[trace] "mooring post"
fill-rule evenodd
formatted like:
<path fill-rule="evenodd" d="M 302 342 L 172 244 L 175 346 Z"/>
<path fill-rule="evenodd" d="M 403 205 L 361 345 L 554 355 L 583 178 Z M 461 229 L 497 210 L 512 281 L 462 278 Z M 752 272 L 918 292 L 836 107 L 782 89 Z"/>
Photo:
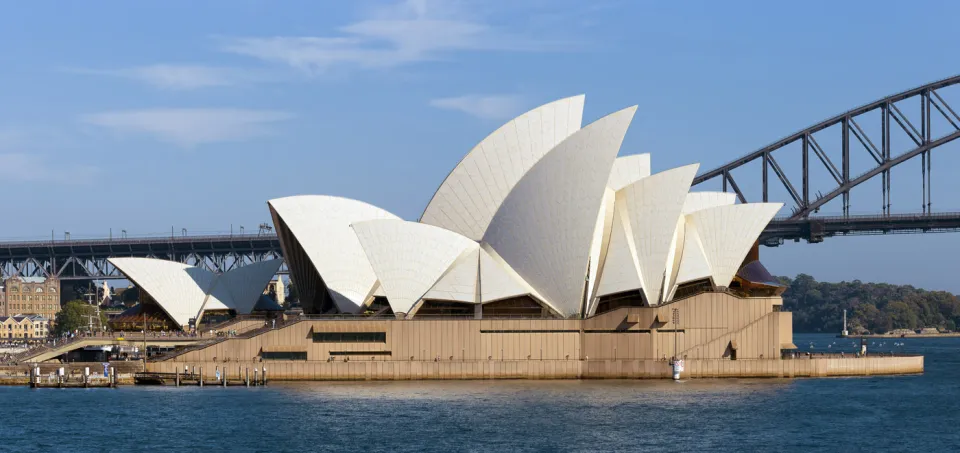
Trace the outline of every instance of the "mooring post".
<path fill-rule="evenodd" d="M 201 365 L 199 368 L 199 381 L 198 385 L 201 387 L 203 387 L 203 369 Z"/>
<path fill-rule="evenodd" d="M 249 387 L 250 385 L 249 372 L 249 366 L 246 370 L 245 379 L 246 387 Z"/>
<path fill-rule="evenodd" d="M 258 386 L 259 385 L 258 376 L 258 370 L 255 366 L 254 369 L 254 376 L 253 380 L 254 386 Z"/>
<path fill-rule="evenodd" d="M 262 369 L 262 379 L 263 385 L 266 385 L 267 383 L 267 371 L 265 366 L 263 366 Z"/>
<path fill-rule="evenodd" d="M 180 386 L 180 372 L 178 366 L 176 369 L 175 384 L 175 386 L 178 387 Z"/>

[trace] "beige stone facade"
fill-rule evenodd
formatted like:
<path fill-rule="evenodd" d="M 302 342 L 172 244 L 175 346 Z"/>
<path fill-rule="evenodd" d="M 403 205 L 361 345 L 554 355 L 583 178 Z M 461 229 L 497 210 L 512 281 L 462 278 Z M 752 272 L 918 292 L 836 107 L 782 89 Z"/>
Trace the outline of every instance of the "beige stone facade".
<path fill-rule="evenodd" d="M 161 361 L 147 364 L 150 371 L 172 372 L 186 364 L 199 367 L 212 377 L 215 370 L 225 370 L 236 380 L 242 371 L 267 368 L 272 379 L 303 380 L 382 379 L 478 379 L 501 378 L 547 379 L 616 378 L 670 378 L 669 358 L 676 355 L 686 360 L 686 377 L 793 377 L 915 373 L 923 371 L 923 357 L 842 358 L 838 357 L 782 359 L 782 351 L 792 351 L 792 313 L 781 311 L 782 300 L 778 297 L 743 298 L 722 291 L 701 294 L 658 307 L 621 307 L 587 319 L 432 319 L 426 316 L 405 320 L 377 318 L 328 319 L 298 318 L 277 329 L 245 337 L 232 338 Z M 675 309 L 678 323 L 673 323 Z"/>
<path fill-rule="evenodd" d="M 50 324 L 49 319 L 38 315 L 32 315 L 30 316 L 0 316 L 0 339 L 38 339 L 45 338 L 49 335 Z"/>
<path fill-rule="evenodd" d="M 31 277 L 12 277 L 4 281 L 4 300 L 0 310 L 3 316 L 11 316 L 19 314 L 28 315 L 36 314 L 52 320 L 60 310 L 60 289 L 59 280 L 55 278 Z"/>
<path fill-rule="evenodd" d="M 792 347 L 792 313 L 780 311 L 782 302 L 779 297 L 743 298 L 726 293 L 717 292 L 702 294 L 659 307 L 623 307 L 586 319 L 431 319 L 428 315 L 406 320 L 376 318 L 330 319 L 305 319 L 282 328 L 249 338 L 230 339 L 180 356 L 175 360 L 198 361 L 215 361 L 271 360 L 275 352 L 296 353 L 297 360 L 314 361 L 419 361 L 657 359 L 663 360 L 675 355 L 689 359 L 748 359 L 779 358 L 781 349 Z M 679 322 L 675 327 L 672 322 L 673 310 L 677 310 Z"/>

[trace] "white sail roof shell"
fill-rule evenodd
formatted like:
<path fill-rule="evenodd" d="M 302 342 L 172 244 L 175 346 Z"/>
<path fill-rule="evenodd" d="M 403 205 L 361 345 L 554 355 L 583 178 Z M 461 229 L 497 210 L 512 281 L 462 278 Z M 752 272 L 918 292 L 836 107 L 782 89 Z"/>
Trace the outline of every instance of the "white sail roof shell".
<path fill-rule="evenodd" d="M 536 108 L 510 121 L 488 136 L 468 153 L 443 182 L 425 209 L 420 221 L 456 232 L 476 241 L 481 239 L 501 204 L 524 174 L 550 150 L 581 127 L 584 96 L 580 95 L 555 101 Z"/>
<path fill-rule="evenodd" d="M 228 308 L 236 310 L 240 314 L 246 314 L 251 313 L 267 285 L 277 273 L 283 262 L 281 259 L 270 260 L 252 263 L 231 270 L 220 275 L 214 283 L 206 304 L 201 310 L 210 309 L 210 300 L 215 297 Z"/>
<path fill-rule="evenodd" d="M 604 296 L 641 288 L 639 272 L 639 263 L 633 243 L 632 231 L 628 222 L 623 216 L 624 206 L 619 209 L 615 209 L 606 259 L 603 265 L 597 295 Z M 623 204 L 622 198 L 619 204 Z"/>
<path fill-rule="evenodd" d="M 683 207 L 683 214 L 689 214 L 696 211 L 717 206 L 731 205 L 735 204 L 737 198 L 735 193 L 721 192 L 713 192 L 706 191 L 702 192 L 691 192 L 687 194 Z"/>
<path fill-rule="evenodd" d="M 199 317 L 204 310 L 225 309 L 235 309 L 240 315 L 249 313 L 267 285 L 281 265 L 281 260 L 271 260 L 240 267 L 219 275 L 208 270 L 172 261 L 149 258 L 125 257 L 127 258 L 110 258 L 109 262 L 144 291 L 151 296 L 170 318 L 182 326 L 188 324 L 191 318 Z"/>
<path fill-rule="evenodd" d="M 689 192 L 686 197 L 683 207 L 683 217 L 678 223 L 676 234 L 676 253 L 681 258 L 674 262 L 672 277 L 669 282 L 670 287 L 665 301 L 672 300 L 673 295 L 680 284 L 711 277 L 710 269 L 702 250 L 695 228 L 687 219 L 686 215 L 700 210 L 718 206 L 733 205 L 736 201 L 736 194 L 723 192 Z"/>
<path fill-rule="evenodd" d="M 519 181 L 500 206 L 483 238 L 498 254 L 560 314 L 570 316 L 580 312 L 594 231 L 612 166 L 636 109 L 634 106 L 604 117 L 578 131 L 559 144 L 536 163 Z"/>
<path fill-rule="evenodd" d="M 129 258 L 109 258 L 109 262 L 155 300 L 168 316 L 181 326 L 189 324 L 189 319 L 198 314 L 206 297 L 206 290 L 213 282 L 216 276 L 210 271 L 177 262 L 151 258 Z"/>
<path fill-rule="evenodd" d="M 477 289 L 480 254 L 481 248 L 477 247 L 471 252 L 462 254 L 423 297 L 423 299 L 432 299 L 448 301 L 455 301 L 469 303 L 478 303 Z"/>
<path fill-rule="evenodd" d="M 421 223 L 398 220 L 373 220 L 353 223 L 353 229 L 384 291 L 394 314 L 409 314 L 419 301 L 461 255 L 472 252 L 479 246 L 476 242 L 454 232 L 438 227 Z"/>
<path fill-rule="evenodd" d="M 608 187 L 612 190 L 617 191 L 651 174 L 651 163 L 650 154 L 646 153 L 619 157 L 614 162 L 608 183 Z"/>
<path fill-rule="evenodd" d="M 350 225 L 357 222 L 380 219 L 401 219 L 388 211 L 361 201 L 334 196 L 314 195 L 301 195 L 270 200 L 269 204 L 288 227 L 302 247 L 326 286 L 331 289 L 330 294 L 342 312 L 353 313 L 364 302 L 376 281 L 376 276 L 355 234 Z"/>
<path fill-rule="evenodd" d="M 496 252 L 490 248 L 489 244 L 483 244 L 481 248 L 480 261 L 480 285 L 481 303 L 487 303 L 518 296 L 529 295 L 542 300 L 535 290 L 520 277 L 512 268 L 502 260 Z"/>
<path fill-rule="evenodd" d="M 686 196 L 699 165 L 694 164 L 676 168 L 649 176 L 621 189 L 625 207 L 625 216 L 630 224 L 639 264 L 642 289 L 649 305 L 657 305 L 661 300 L 661 290 L 665 282 L 666 272 L 671 264 L 670 257 L 675 248 L 676 230 Z"/>
<path fill-rule="evenodd" d="M 710 266 L 703 251 L 696 228 L 691 222 L 685 221 L 685 234 L 680 268 L 676 280 L 676 285 L 711 277 L 711 271 Z"/>
<path fill-rule="evenodd" d="M 779 203 L 750 203 L 713 207 L 691 213 L 688 217 L 689 222 L 694 226 L 706 259 L 709 264 L 714 285 L 719 286 L 728 286 L 739 269 L 744 259 L 765 227 L 773 218 L 783 205 Z"/>

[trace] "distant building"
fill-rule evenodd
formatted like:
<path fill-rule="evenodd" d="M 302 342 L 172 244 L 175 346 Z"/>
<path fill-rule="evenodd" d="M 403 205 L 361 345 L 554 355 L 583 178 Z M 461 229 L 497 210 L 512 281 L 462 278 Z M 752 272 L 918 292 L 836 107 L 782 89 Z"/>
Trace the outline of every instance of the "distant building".
<path fill-rule="evenodd" d="M 112 290 L 107 281 L 104 279 L 102 291 L 102 295 L 100 301 L 100 305 L 110 305 L 112 302 Z"/>
<path fill-rule="evenodd" d="M 11 339 L 35 339 L 44 338 L 49 335 L 50 324 L 49 319 L 38 315 L 17 315 L 13 316 L 0 316 L 0 338 Z"/>
<path fill-rule="evenodd" d="M 263 294 L 268 295 L 273 294 L 277 303 L 283 305 L 285 301 L 285 294 L 286 290 L 285 285 L 282 279 L 278 277 L 277 279 L 270 282 L 265 289 Z"/>
<path fill-rule="evenodd" d="M 54 319 L 60 310 L 59 280 L 55 278 L 33 277 L 17 277 L 7 278 L 4 282 L 4 300 L 2 316 L 11 316 L 19 314 L 28 315 L 39 315 L 49 319 Z"/>

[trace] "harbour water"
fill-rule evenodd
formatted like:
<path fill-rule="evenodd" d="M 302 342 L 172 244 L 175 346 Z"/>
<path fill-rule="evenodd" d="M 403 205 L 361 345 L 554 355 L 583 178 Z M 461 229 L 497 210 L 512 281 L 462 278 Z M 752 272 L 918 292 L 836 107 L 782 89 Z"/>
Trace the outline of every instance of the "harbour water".
<path fill-rule="evenodd" d="M 870 350 L 925 354 L 925 374 L 917 376 L 892 376 L 863 378 L 652 381 L 481 381 L 273 383 L 262 388 L 124 387 L 117 389 L 29 389 L 25 387 L 0 387 L 0 451 L 158 451 L 251 452 L 274 451 L 625 451 L 648 450 L 687 451 L 951 451 L 960 444 L 960 339 L 950 338 L 870 340 Z M 797 335 L 794 342 L 804 351 L 854 352 L 856 341 L 825 335 Z"/>

